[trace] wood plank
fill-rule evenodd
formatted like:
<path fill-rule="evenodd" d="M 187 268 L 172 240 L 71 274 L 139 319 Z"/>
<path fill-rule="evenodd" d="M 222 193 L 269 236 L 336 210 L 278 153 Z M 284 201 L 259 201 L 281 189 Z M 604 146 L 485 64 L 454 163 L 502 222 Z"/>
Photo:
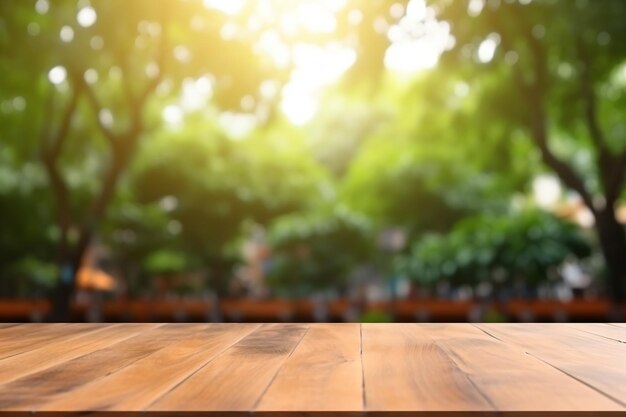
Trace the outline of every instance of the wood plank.
<path fill-rule="evenodd" d="M 626 363 L 626 349 L 623 344 L 585 334 L 575 330 L 574 325 L 554 324 L 548 324 L 531 326 L 520 324 L 499 325 L 495 324 L 479 324 L 477 326 L 497 338 L 505 342 L 522 348 L 531 355 L 564 373 L 586 384 L 622 405 L 626 408 L 626 366 L 618 366 Z"/>
<path fill-rule="evenodd" d="M 90 413 L 198 412 L 205 415 L 256 414 L 264 416 L 363 415 L 364 411 L 378 416 L 461 413 L 535 415 L 541 412 L 551 414 L 614 412 L 626 413 L 626 349 L 624 326 L 593 324 L 478 324 L 328 324 L 310 325 L 288 324 L 245 324 L 49 325 L 22 325 L 0 328 L 0 351 L 15 353 L 0 360 L 0 413 Z M 131 329 L 144 329 L 132 335 Z"/>
<path fill-rule="evenodd" d="M 560 411 L 564 409 L 574 411 L 626 411 L 621 405 L 574 379 L 546 364 L 528 355 L 521 349 L 509 345 L 486 334 L 477 328 L 466 324 L 429 324 L 417 326 L 421 337 L 432 340 L 447 352 L 457 365 L 489 400 L 498 411 Z"/>
<path fill-rule="evenodd" d="M 154 411 L 252 411 L 280 368 L 302 339 L 308 329 L 308 325 L 290 324 L 268 324 L 260 327 L 190 377 L 147 409 Z"/>
<path fill-rule="evenodd" d="M 467 376 L 441 347 L 427 338 L 416 327 L 403 324 L 362 324 L 362 330 L 364 383 L 365 391 L 365 407 L 367 411 L 460 411 L 487 412 L 492 411 L 493 407 Z"/>
<path fill-rule="evenodd" d="M 259 326 L 255 324 L 206 324 L 199 330 L 186 325 L 179 325 L 190 329 L 180 340 L 153 353 L 112 374 L 78 388 L 68 393 L 64 393 L 42 405 L 41 409 L 60 411 L 116 411 L 141 410 L 168 392 L 194 372 Z"/>
<path fill-rule="evenodd" d="M 102 329 L 101 325 L 90 323 L 56 323 L 54 324 L 47 324 L 25 325 L 26 329 L 24 332 L 21 328 L 12 328 L 2 333 L 2 337 L 0 337 L 0 360 L 48 346 L 50 342 L 59 339 L 64 339 L 69 340 L 83 337 L 87 334 Z"/>
<path fill-rule="evenodd" d="M 585 333 L 594 335 L 618 342 L 626 343 L 626 329 L 618 326 L 612 326 L 608 324 L 600 323 L 582 323 L 580 324 L 576 324 L 574 328 Z"/>
<path fill-rule="evenodd" d="M 187 327 L 183 328 L 174 325 L 146 324 L 136 324 L 132 325 L 148 329 L 133 337 L 90 353 L 5 384 L 0 385 L 0 411 L 37 411 L 41 405 L 57 395 L 63 393 L 67 393 L 83 385 L 117 371 L 156 351 L 176 342 L 191 329 Z M 201 325 L 194 325 L 197 329 Z"/>
<path fill-rule="evenodd" d="M 360 355 L 360 324 L 319 324 L 311 327 L 291 356 L 287 359 L 256 408 L 255 412 L 280 411 L 297 411 L 301 412 L 324 411 L 350 411 L 361 410 L 363 406 L 362 371 Z"/>
<path fill-rule="evenodd" d="M 8 357 L 0 360 L 0 383 L 4 384 L 17 379 L 78 357 L 91 352 L 111 345 L 136 335 L 148 327 L 141 325 L 108 325 L 99 324 L 91 326 L 90 330 L 74 335 L 65 333 L 53 338 L 49 338 L 48 342 L 38 348 Z"/>
<path fill-rule="evenodd" d="M 80 324 L 35 324 L 17 328 L 10 328 L 4 331 L 0 335 L 0 359 L 32 350 L 45 345 L 53 338 L 64 337 L 70 338 L 79 337 L 81 334 L 92 331 L 98 326 L 94 324 Z"/>
<path fill-rule="evenodd" d="M 0 330 L 3 331 L 2 335 L 9 334 L 3 332 L 5 331 L 11 329 L 12 332 L 18 331 L 23 332 L 20 334 L 26 334 L 32 331 L 36 330 L 40 330 L 45 328 L 50 327 L 50 323 L 0 323 Z M 66 322 L 61 324 L 67 324 Z"/>
<path fill-rule="evenodd" d="M 40 331 L 48 328 L 50 323 L 4 323 L 2 327 L 0 327 L 0 344 L 7 341 L 12 337 L 20 337 Z"/>

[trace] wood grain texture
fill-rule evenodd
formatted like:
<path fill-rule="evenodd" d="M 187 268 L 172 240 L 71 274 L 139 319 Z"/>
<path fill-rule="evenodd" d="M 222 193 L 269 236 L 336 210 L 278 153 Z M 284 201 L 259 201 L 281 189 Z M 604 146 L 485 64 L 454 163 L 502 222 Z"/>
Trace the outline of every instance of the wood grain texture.
<path fill-rule="evenodd" d="M 287 359 L 274 380 L 263 396 L 255 411 L 349 411 L 360 410 L 363 404 L 362 369 L 360 357 L 360 324 L 320 324 L 311 327 L 291 356 Z"/>
<path fill-rule="evenodd" d="M 500 325 L 494 324 L 482 324 L 477 326 L 505 343 L 520 347 L 530 355 L 570 377 L 588 386 L 626 408 L 626 359 L 626 345 L 609 339 L 596 337 L 577 330 L 576 325 L 560 324 L 529 325 L 517 324 Z"/>
<path fill-rule="evenodd" d="M 617 326 L 612 326 L 608 324 L 594 323 L 585 323 L 581 324 L 577 324 L 574 328 L 585 333 L 594 335 L 619 342 L 626 343 L 626 328 Z"/>
<path fill-rule="evenodd" d="M 372 411 L 492 411 L 493 407 L 481 392 L 455 363 L 447 352 L 431 340 L 418 332 L 415 325 L 397 324 L 362 324 L 364 385 L 365 389 L 365 409 Z"/>
<path fill-rule="evenodd" d="M 9 328 L 0 333 L 0 359 L 15 355 L 45 346 L 50 343 L 53 338 L 71 338 L 78 337 L 85 332 L 96 330 L 97 326 L 90 324 L 30 324 L 21 326 Z"/>
<path fill-rule="evenodd" d="M 131 337 L 139 333 L 146 326 L 106 325 L 91 325 L 86 331 L 73 333 L 64 332 L 59 336 L 47 343 L 38 345 L 38 347 L 22 352 L 0 360 L 0 383 L 5 383 L 81 356 Z"/>
<path fill-rule="evenodd" d="M 95 410 L 100 411 L 123 411 L 131 409 L 142 409 L 159 399 L 163 395 L 175 387 L 187 377 L 259 326 L 242 324 L 240 325 L 204 325 L 200 327 L 193 325 L 180 325 L 186 332 L 179 340 L 139 360 L 120 370 L 79 388 L 67 394 L 63 394 L 44 404 L 40 408 L 67 411 Z"/>
<path fill-rule="evenodd" d="M 498 411 L 561 411 L 564 406 L 573 411 L 617 411 L 622 410 L 621 405 L 583 384 L 572 384 L 570 377 L 525 353 L 523 349 L 517 348 L 491 337 L 477 328 L 463 324 L 429 324 L 417 326 L 421 337 L 432 340 L 445 351 Z"/>
<path fill-rule="evenodd" d="M 351 416 L 466 415 L 597 415 L 603 413 L 626 414 L 626 328 L 616 324 L 407 324 L 29 324 L 0 326 L 0 415 L 112 415 L 168 415 L 247 416 Z"/>
<path fill-rule="evenodd" d="M 286 324 L 270 324 L 262 326 L 234 345 L 222 355 L 210 362 L 149 408 L 154 411 L 252 411 L 282 365 L 302 339 L 308 329 L 308 325 Z"/>
<path fill-rule="evenodd" d="M 21 323 L 0 323 L 0 330 L 1 330 L 13 327 L 21 326 Z"/>
<path fill-rule="evenodd" d="M 40 404 L 44 403 L 52 396 L 69 392 L 86 383 L 105 376 L 110 373 L 114 372 L 159 349 L 165 344 L 171 343 L 182 335 L 180 328 L 151 324 L 136 324 L 127 326 L 141 331 L 138 335 L 111 346 L 93 351 L 85 355 L 6 383 L 0 383 L 0 410 L 7 411 L 29 411 L 36 410 Z"/>

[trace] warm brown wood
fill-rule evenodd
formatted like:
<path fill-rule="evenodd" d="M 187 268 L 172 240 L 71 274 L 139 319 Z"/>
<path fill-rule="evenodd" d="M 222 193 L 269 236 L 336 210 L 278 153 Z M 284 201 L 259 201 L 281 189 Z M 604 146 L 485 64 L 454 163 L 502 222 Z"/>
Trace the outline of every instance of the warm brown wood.
<path fill-rule="evenodd" d="M 77 337 L 86 331 L 96 330 L 94 326 L 89 324 L 53 324 L 49 325 L 37 324 L 26 324 L 19 326 L 6 329 L 0 334 L 0 359 L 28 351 L 36 348 L 48 344 L 52 338 L 66 337 Z"/>
<path fill-rule="evenodd" d="M 626 328 L 621 327 L 617 326 L 613 326 L 608 324 L 592 323 L 587 323 L 583 324 L 577 324 L 575 327 L 576 330 L 581 331 L 585 333 L 594 335 L 612 340 L 621 342 L 626 344 Z"/>
<path fill-rule="evenodd" d="M 35 409 L 50 398 L 61 393 L 67 393 L 82 385 L 117 371 L 175 341 L 185 334 L 185 329 L 168 325 L 141 324 L 127 325 L 144 330 L 136 336 L 106 348 L 95 350 L 90 353 L 29 375 L 9 382 L 0 380 L 0 410 L 13 411 L 29 411 Z"/>
<path fill-rule="evenodd" d="M 494 409 L 486 398 L 457 366 L 449 355 L 438 345 L 428 338 L 422 336 L 415 325 L 399 324 L 362 324 L 363 352 L 362 354 L 365 392 L 365 409 L 373 411 L 486 411 Z"/>
<path fill-rule="evenodd" d="M 601 393 L 626 408 L 626 345 L 620 342 L 587 334 L 575 328 L 579 325 L 556 324 L 547 324 L 539 326 L 531 326 L 520 324 L 498 325 L 482 324 L 478 326 L 494 337 L 506 343 L 520 347 L 531 356 L 557 370 Z"/>
<path fill-rule="evenodd" d="M 189 333 L 182 336 L 180 340 L 155 352 L 110 375 L 78 388 L 68 394 L 62 394 L 45 404 L 41 408 L 65 411 L 98 410 L 121 411 L 132 409 L 143 409 L 174 388 L 187 377 L 255 329 L 259 325 L 233 325 L 204 326 L 185 325 Z"/>
<path fill-rule="evenodd" d="M 626 328 L 621 324 L 352 324 L 40 324 L 0 325 L 0 414 L 94 413 L 115 411 L 117 415 L 147 415 L 165 412 L 195 415 L 325 416 L 400 415 L 456 415 L 468 413 L 472 415 L 542 415 L 569 415 L 573 413 L 626 413 Z"/>
<path fill-rule="evenodd" d="M 361 409 L 363 399 L 362 372 L 360 350 L 360 324 L 320 324 L 311 327 L 291 356 L 287 359 L 274 380 L 259 402 L 256 411 L 352 411 Z M 335 398 L 332 402 L 324 399 Z M 311 401 L 317 398 L 321 401 Z"/>
<path fill-rule="evenodd" d="M 2 330 L 8 328 L 20 326 L 22 324 L 16 323 L 0 323 L 0 330 Z"/>
<path fill-rule="evenodd" d="M 49 341 L 45 344 L 38 344 L 36 348 L 23 352 L 6 358 L 0 362 L 0 380 L 5 383 L 81 356 L 129 338 L 137 334 L 147 326 L 143 325 L 107 325 L 103 326 L 93 325 L 88 325 L 84 332 L 68 333 L 67 329 L 63 332 L 64 336 Z"/>
<path fill-rule="evenodd" d="M 261 327 L 237 343 L 225 353 L 208 364 L 154 404 L 149 409 L 155 411 L 246 411 L 254 409 L 258 401 L 278 372 L 280 368 L 302 339 L 308 329 L 308 325 L 284 324 L 286 325 L 268 324 Z"/>
<path fill-rule="evenodd" d="M 571 378 L 559 371 L 526 354 L 523 349 L 507 344 L 488 335 L 475 327 L 462 324 L 430 324 L 417 326 L 421 337 L 431 340 L 443 349 L 460 369 L 483 394 L 496 409 L 502 411 L 531 411 L 535 410 L 554 411 L 562 410 L 564 406 L 571 410 L 613 410 L 618 411 L 622 409 L 620 405 L 598 392 L 582 384 L 571 384 Z"/>

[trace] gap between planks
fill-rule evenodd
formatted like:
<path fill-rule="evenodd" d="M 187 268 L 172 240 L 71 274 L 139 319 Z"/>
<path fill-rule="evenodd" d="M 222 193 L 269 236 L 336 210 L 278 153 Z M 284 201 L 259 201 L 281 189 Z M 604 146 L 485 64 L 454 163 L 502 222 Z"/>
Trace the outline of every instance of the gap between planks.
<path fill-rule="evenodd" d="M 624 409 L 626 405 L 626 368 L 615 367 L 615 363 L 626 363 L 626 348 L 623 343 L 604 337 L 580 330 L 581 324 L 545 324 L 537 326 L 532 326 L 525 324 L 483 324 L 473 325 L 486 334 L 503 343 L 521 350 L 531 357 L 560 372 L 575 381 L 590 388 Z M 613 379 L 615 383 L 609 383 L 606 379 Z"/>

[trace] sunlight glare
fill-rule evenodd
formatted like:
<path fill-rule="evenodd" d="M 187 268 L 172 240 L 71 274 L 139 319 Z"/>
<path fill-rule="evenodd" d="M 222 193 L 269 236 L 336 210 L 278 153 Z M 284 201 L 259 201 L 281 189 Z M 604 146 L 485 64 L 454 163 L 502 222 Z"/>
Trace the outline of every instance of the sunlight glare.
<path fill-rule="evenodd" d="M 269 29 L 261 35 L 256 45 L 257 50 L 270 56 L 277 68 L 285 68 L 291 63 L 291 52 L 289 46 L 282 41 L 278 32 L 274 29 Z"/>
<path fill-rule="evenodd" d="M 266 84 L 262 92 L 264 98 L 280 96 L 279 107 L 290 122 L 296 125 L 302 125 L 311 120 L 317 112 L 319 96 L 325 88 L 337 82 L 356 61 L 356 50 L 338 40 L 311 41 L 309 35 L 323 35 L 332 34 L 338 30 L 337 13 L 346 7 L 347 0 L 263 0 L 247 3 L 242 0 L 231 1 L 211 0 L 202 0 L 205 7 L 218 10 L 234 18 L 224 37 L 232 38 L 243 29 L 257 33 L 257 37 L 254 45 L 256 52 L 267 57 L 277 69 L 291 69 L 289 79 L 286 85 L 279 91 L 270 84 Z M 411 0 L 415 3 L 411 10 L 414 14 L 419 11 L 419 3 L 425 0 Z M 299 37 L 307 36 L 306 42 Z M 238 14 L 242 15 L 240 20 L 236 20 Z M 246 8 L 245 17 L 242 12 Z M 360 10 L 354 9 L 360 14 Z"/>
<path fill-rule="evenodd" d="M 169 105 L 164 108 L 162 114 L 163 120 L 168 124 L 174 126 L 180 125 L 182 123 L 184 116 L 184 112 L 179 106 L 175 105 Z"/>
<path fill-rule="evenodd" d="M 235 140 L 235 141 L 245 139 L 250 132 L 257 126 L 258 122 L 257 118 L 255 115 L 240 113 L 228 112 L 224 112 L 219 115 L 218 120 L 219 125 L 221 126 L 228 135 L 230 139 Z"/>
<path fill-rule="evenodd" d="M 337 44 L 333 44 L 326 47 L 303 43 L 298 43 L 293 48 L 294 69 L 288 84 L 283 88 L 281 106 L 281 110 L 294 125 L 304 125 L 314 117 L 318 108 L 318 94 L 323 88 L 336 82 L 356 61 L 356 53 L 353 49 Z"/>
<path fill-rule="evenodd" d="M 213 82 L 211 78 L 207 76 L 203 76 L 195 80 L 193 79 L 185 79 L 182 86 L 181 101 L 181 106 L 184 111 L 196 111 L 205 107 L 213 94 Z"/>
<path fill-rule="evenodd" d="M 400 73 L 411 73 L 432 68 L 437 65 L 439 57 L 449 44 L 451 39 L 449 23 L 441 22 L 429 17 L 429 10 L 424 0 L 411 0 L 407 7 L 406 14 L 395 24 L 390 27 L 387 34 L 390 41 L 390 45 L 387 50 L 384 59 L 385 66 L 390 70 Z"/>
<path fill-rule="evenodd" d="M 301 26 L 314 33 L 332 33 L 337 28 L 337 23 L 334 14 L 330 10 L 320 7 L 320 5 L 313 3 L 306 3 L 301 5 L 297 10 L 297 15 Z"/>
<path fill-rule="evenodd" d="M 319 87 L 330 84 L 338 80 L 343 73 L 355 63 L 356 59 L 356 53 L 354 49 L 335 44 L 324 47 L 303 43 L 297 43 L 293 49 L 293 58 L 295 66 L 293 76 L 297 81 L 305 83 L 315 87 Z"/>
<path fill-rule="evenodd" d="M 485 40 L 483 40 L 479 46 L 477 53 L 477 57 L 480 63 L 488 63 L 493 59 L 498 43 L 498 38 L 493 34 L 488 36 Z"/>
<path fill-rule="evenodd" d="M 532 186 L 534 199 L 539 207 L 544 208 L 553 208 L 562 196 L 562 189 L 560 183 L 554 176 L 548 175 L 539 175 L 533 181 Z"/>
<path fill-rule="evenodd" d="M 242 10 L 245 5 L 246 0 L 203 0 L 203 4 L 206 8 L 213 9 L 217 10 L 225 14 L 230 15 L 234 15 L 238 14 Z"/>
<path fill-rule="evenodd" d="M 425 0 L 411 0 L 407 6 L 406 13 L 406 17 L 413 20 L 419 21 L 423 20 L 426 16 L 427 12 L 427 8 Z"/>
<path fill-rule="evenodd" d="M 301 90 L 299 85 L 289 85 L 289 84 L 283 88 L 281 104 L 280 105 L 282 111 L 292 124 L 299 126 L 305 125 L 307 123 L 314 117 L 318 109 L 318 100 L 308 91 Z"/>
<path fill-rule="evenodd" d="M 479 15 L 482 11 L 485 5 L 485 0 L 470 0 L 467 11 L 469 16 L 474 17 Z"/>

